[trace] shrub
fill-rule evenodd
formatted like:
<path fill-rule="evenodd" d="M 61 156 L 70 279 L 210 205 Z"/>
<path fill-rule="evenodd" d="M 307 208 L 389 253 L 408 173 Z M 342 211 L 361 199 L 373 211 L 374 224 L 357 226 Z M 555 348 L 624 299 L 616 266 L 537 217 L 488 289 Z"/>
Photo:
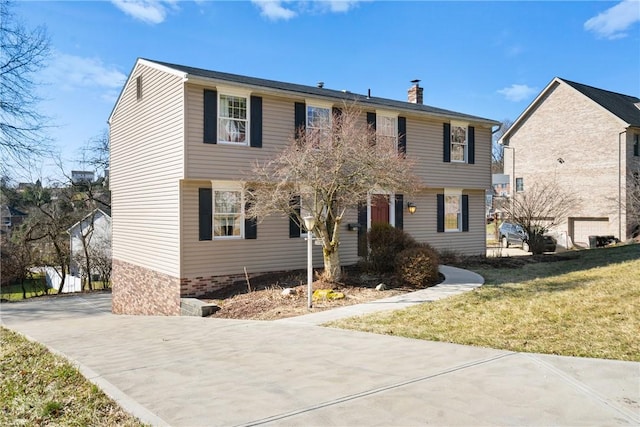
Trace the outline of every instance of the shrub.
<path fill-rule="evenodd" d="M 415 287 L 427 287 L 435 285 L 439 282 L 439 270 L 438 272 L 439 260 L 438 253 L 432 247 L 427 244 L 422 244 L 416 247 L 412 247 L 404 250 L 397 255 L 395 269 L 398 280 Z"/>
<path fill-rule="evenodd" d="M 400 229 L 394 227 L 389 224 L 377 223 L 372 225 L 371 229 L 367 233 L 369 248 L 366 264 L 367 269 L 379 273 L 389 273 L 394 271 L 394 261 L 397 254 L 408 248 L 415 247 L 419 245 L 411 236 Z"/>

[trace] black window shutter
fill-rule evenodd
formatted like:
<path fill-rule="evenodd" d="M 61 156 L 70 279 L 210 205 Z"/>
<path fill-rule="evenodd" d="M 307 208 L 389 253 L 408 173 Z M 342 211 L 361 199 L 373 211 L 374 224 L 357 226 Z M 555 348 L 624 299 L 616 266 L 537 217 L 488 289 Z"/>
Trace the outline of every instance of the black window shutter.
<path fill-rule="evenodd" d="M 398 117 L 398 153 L 406 154 L 406 117 Z"/>
<path fill-rule="evenodd" d="M 262 148 L 262 97 L 256 96 L 251 96 L 250 101 L 250 121 L 251 119 L 250 128 L 250 147 Z"/>
<path fill-rule="evenodd" d="M 299 102 L 295 102 L 295 115 L 294 119 L 295 133 L 296 138 L 300 138 L 304 133 L 306 126 L 306 104 Z"/>
<path fill-rule="evenodd" d="M 376 113 L 371 112 L 367 112 L 367 124 L 371 126 L 374 131 L 376 128 Z"/>
<path fill-rule="evenodd" d="M 376 126 L 376 113 L 368 112 L 367 113 L 367 122 L 368 126 L 370 126 L 373 131 L 374 135 L 372 135 L 372 141 L 370 141 L 371 146 L 376 144 L 375 136 Z"/>
<path fill-rule="evenodd" d="M 437 232 L 444 232 L 445 228 L 444 226 L 445 218 L 444 195 L 445 194 L 437 194 Z"/>
<path fill-rule="evenodd" d="M 289 221 L 289 238 L 295 238 L 300 237 L 301 233 L 300 226 L 294 216 L 290 214 Z M 290 202 L 295 211 L 300 215 L 300 196 L 294 196 Z"/>
<path fill-rule="evenodd" d="M 342 109 L 338 107 L 333 107 L 332 110 L 332 115 L 335 117 L 341 117 L 342 115 Z"/>
<path fill-rule="evenodd" d="M 446 162 L 451 162 L 451 127 L 449 123 L 443 123 L 443 148 L 444 152 L 443 161 Z"/>
<path fill-rule="evenodd" d="M 468 199 L 468 195 L 462 195 L 462 231 L 464 232 L 468 232 L 469 230 L 469 214 Z"/>
<path fill-rule="evenodd" d="M 199 188 L 199 240 L 212 240 L 212 188 Z"/>
<path fill-rule="evenodd" d="M 394 207 L 395 209 L 395 228 L 402 230 L 403 228 L 403 219 L 404 207 L 403 194 L 396 194 L 395 199 L 395 203 Z"/>
<path fill-rule="evenodd" d="M 475 129 L 473 126 L 469 126 L 468 129 L 468 163 L 470 164 L 474 164 L 475 162 Z"/>
<path fill-rule="evenodd" d="M 217 91 L 213 90 L 204 90 L 204 143 L 215 144 L 217 143 Z"/>
<path fill-rule="evenodd" d="M 358 212 L 357 216 L 358 220 L 358 238 L 357 255 L 363 257 L 367 255 L 367 246 L 368 248 L 367 239 L 367 207 L 366 203 L 360 203 L 358 206 Z"/>
<path fill-rule="evenodd" d="M 244 231 L 244 239 L 257 239 L 257 218 L 247 218 L 246 213 L 251 206 L 251 202 L 246 200 L 245 205 Z"/>

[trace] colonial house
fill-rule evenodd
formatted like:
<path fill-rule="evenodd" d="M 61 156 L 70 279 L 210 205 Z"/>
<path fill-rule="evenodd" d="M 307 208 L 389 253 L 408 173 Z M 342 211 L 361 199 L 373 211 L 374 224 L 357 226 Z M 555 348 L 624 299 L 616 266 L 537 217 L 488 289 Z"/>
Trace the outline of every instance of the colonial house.
<path fill-rule="evenodd" d="M 580 203 L 572 206 L 571 213 L 565 218 L 557 231 L 560 235 L 568 236 L 568 243 L 581 247 L 589 247 L 589 236 L 614 236 L 623 241 L 630 238 L 638 229 L 638 205 L 633 202 L 633 194 L 638 194 L 640 165 L 639 143 L 640 133 L 640 99 L 635 96 L 620 94 L 555 77 L 535 99 L 504 134 L 500 142 L 505 145 L 504 159 L 505 169 L 514 170 L 510 185 L 517 192 L 526 192 L 532 183 L 554 181 L 565 191 L 574 194 Z"/>
<path fill-rule="evenodd" d="M 467 254 L 484 254 L 486 249 L 485 214 L 485 191 L 491 187 L 491 134 L 498 121 L 423 105 L 423 88 L 416 83 L 409 89 L 409 103 L 343 91 L 255 78 L 138 58 L 110 116 L 113 268 L 113 309 L 114 313 L 178 315 L 182 298 L 197 296 L 239 280 L 268 272 L 301 269 L 306 267 L 306 245 L 299 228 L 286 217 L 273 215 L 257 223 L 244 216 L 243 182 L 249 181 L 252 164 L 269 160 L 287 147 L 297 128 L 313 126 L 347 101 L 362 108 L 362 120 L 368 120 L 379 133 L 397 138 L 399 148 L 418 161 L 415 172 L 426 185 L 411 201 L 399 194 L 372 194 L 368 205 L 359 212 L 351 211 L 343 224 L 340 252 L 342 266 L 355 264 L 359 260 L 358 239 L 374 221 L 385 221 L 442 250 L 448 249 Z M 322 267 L 320 247 L 315 245 L 314 267 Z"/>

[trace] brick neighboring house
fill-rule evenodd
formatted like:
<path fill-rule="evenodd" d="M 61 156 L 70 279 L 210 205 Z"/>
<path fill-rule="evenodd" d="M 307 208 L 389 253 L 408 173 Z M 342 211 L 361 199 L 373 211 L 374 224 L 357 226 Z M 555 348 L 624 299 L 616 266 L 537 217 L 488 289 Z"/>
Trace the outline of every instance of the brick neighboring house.
<path fill-rule="evenodd" d="M 515 173 L 515 184 L 511 177 L 511 186 L 517 191 L 525 191 L 534 182 L 554 180 L 565 190 L 574 193 L 581 201 L 580 206 L 576 206 L 556 231 L 560 234 L 568 235 L 575 246 L 589 247 L 589 235 L 611 235 L 624 241 L 632 237 L 638 228 L 638 215 L 630 200 L 630 196 L 639 183 L 637 174 L 640 170 L 639 144 L 640 132 L 640 101 L 638 97 L 616 93 L 555 77 L 502 136 L 500 142 L 511 149 L 505 150 L 504 159 L 505 169 L 513 169 Z"/>
<path fill-rule="evenodd" d="M 332 109 L 354 100 L 363 110 L 362 120 L 375 125 L 378 133 L 396 138 L 400 147 L 419 161 L 415 171 L 426 185 L 411 201 L 399 194 L 371 194 L 376 203 L 348 213 L 342 224 L 340 253 L 342 266 L 358 262 L 358 239 L 377 218 L 402 229 L 439 249 L 452 249 L 469 255 L 486 253 L 485 192 L 491 185 L 491 128 L 500 125 L 497 121 L 423 105 L 423 89 L 416 82 L 408 91 L 409 102 L 372 97 L 315 86 L 308 86 L 241 76 L 138 58 L 109 118 L 111 149 L 110 185 L 112 196 L 113 309 L 114 313 L 180 315 L 181 298 L 197 296 L 244 278 L 245 267 L 250 277 L 266 272 L 302 269 L 306 266 L 306 241 L 300 237 L 300 229 L 286 217 L 271 215 L 258 224 L 244 217 L 242 186 L 254 162 L 268 160 L 287 147 L 295 129 L 316 124 L 315 119 L 330 116 Z M 314 246 L 314 267 L 322 267 L 321 246 Z M 412 216 L 406 211 L 409 201 L 418 208 Z"/>

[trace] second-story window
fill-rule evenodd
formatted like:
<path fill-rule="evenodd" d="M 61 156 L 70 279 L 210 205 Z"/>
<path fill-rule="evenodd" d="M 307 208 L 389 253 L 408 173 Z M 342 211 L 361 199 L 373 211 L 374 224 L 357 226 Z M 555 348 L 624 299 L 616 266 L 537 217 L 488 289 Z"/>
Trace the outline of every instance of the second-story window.
<path fill-rule="evenodd" d="M 376 119 L 376 139 L 378 142 L 382 140 L 387 141 L 393 145 L 393 146 L 397 146 L 397 138 L 398 134 L 397 127 L 397 117 L 393 117 L 377 114 Z"/>
<path fill-rule="evenodd" d="M 524 185 L 523 178 L 519 177 L 520 178 L 516 178 L 516 192 L 520 192 L 524 191 Z"/>
<path fill-rule="evenodd" d="M 233 143 L 246 145 L 248 140 L 247 136 L 248 130 L 248 97 L 220 94 L 219 98 L 218 119 L 218 141 L 222 143 Z"/>
<path fill-rule="evenodd" d="M 467 125 L 459 123 L 451 122 L 451 162 L 467 162 Z"/>
<path fill-rule="evenodd" d="M 634 134 L 634 143 L 633 150 L 634 156 L 640 156 L 640 134 Z"/>
<path fill-rule="evenodd" d="M 321 130 L 323 131 L 328 130 L 331 124 L 331 108 L 307 105 L 306 130 Z"/>

